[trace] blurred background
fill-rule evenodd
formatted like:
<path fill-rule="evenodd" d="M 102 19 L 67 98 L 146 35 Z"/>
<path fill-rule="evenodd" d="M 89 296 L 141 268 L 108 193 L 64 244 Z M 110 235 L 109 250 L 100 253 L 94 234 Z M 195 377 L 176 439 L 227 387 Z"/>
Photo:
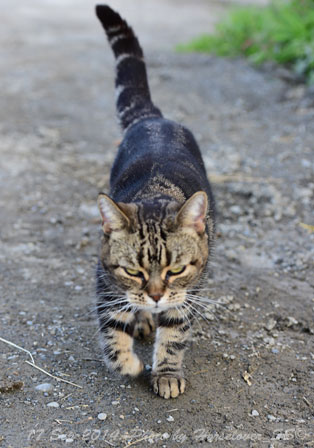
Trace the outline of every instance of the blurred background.
<path fill-rule="evenodd" d="M 94 270 L 96 266 L 100 225 L 96 201 L 99 190 L 108 192 L 110 171 L 121 136 L 115 115 L 113 56 L 94 11 L 93 0 L 1 0 L 0 51 L 0 336 L 30 351 L 39 367 L 81 385 L 84 389 L 58 382 L 24 362 L 29 355 L 0 341 L 0 442 L 6 447 L 53 446 L 51 435 L 74 446 L 104 446 L 95 437 L 108 439 L 109 445 L 126 447 L 128 443 L 143 440 L 135 446 L 189 447 L 200 441 L 195 434 L 220 435 L 224 447 L 236 447 L 235 439 L 223 437 L 240 434 L 239 447 L 252 447 L 261 440 L 268 446 L 280 448 L 284 439 L 295 446 L 312 446 L 313 351 L 314 293 L 314 173 L 313 10 L 313 0 L 289 1 L 270 5 L 266 1 L 182 0 L 112 0 L 108 1 L 133 27 L 145 52 L 153 100 L 166 116 L 190 127 L 200 146 L 217 203 L 217 241 L 206 296 L 214 301 L 203 314 L 207 322 L 196 321 L 191 348 L 186 357 L 187 392 L 174 403 L 154 396 L 150 389 L 148 376 L 135 381 L 111 375 L 102 364 L 94 312 Z M 136 346 L 150 372 L 152 344 Z M 187 438 L 177 442 L 177 430 Z M 134 428 L 139 431 L 136 439 L 130 435 Z M 159 438 L 150 437 L 150 431 L 160 434 Z"/>

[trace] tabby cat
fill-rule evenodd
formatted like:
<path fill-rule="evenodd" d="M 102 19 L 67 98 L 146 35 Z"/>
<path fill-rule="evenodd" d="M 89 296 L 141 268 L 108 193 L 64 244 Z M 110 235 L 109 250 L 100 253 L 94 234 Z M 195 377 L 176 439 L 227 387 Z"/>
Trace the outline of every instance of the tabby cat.
<path fill-rule="evenodd" d="M 120 16 L 108 6 L 97 5 L 96 13 L 106 33 L 115 57 L 116 69 L 116 97 L 117 113 L 124 135 L 111 172 L 109 196 L 103 193 L 99 193 L 98 204 L 102 220 L 101 250 L 97 270 L 97 310 L 105 362 L 111 369 L 124 375 L 137 376 L 143 369 L 143 363 L 133 351 L 133 337 L 147 337 L 157 326 L 152 369 L 152 386 L 155 393 L 165 398 L 176 397 L 185 391 L 185 381 L 182 371 L 183 356 L 190 336 L 197 288 L 205 272 L 214 237 L 214 203 L 200 151 L 191 132 L 181 125 L 164 118 L 159 110 L 151 101 L 142 49 L 132 30 Z"/>

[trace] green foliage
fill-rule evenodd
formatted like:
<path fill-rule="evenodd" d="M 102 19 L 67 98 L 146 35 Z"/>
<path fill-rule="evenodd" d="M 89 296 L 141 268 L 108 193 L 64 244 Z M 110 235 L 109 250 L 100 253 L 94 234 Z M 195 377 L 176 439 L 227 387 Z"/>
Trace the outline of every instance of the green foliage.
<path fill-rule="evenodd" d="M 208 52 L 221 56 L 232 57 L 243 55 L 256 64 L 266 61 L 275 61 L 281 64 L 286 64 L 292 67 L 298 75 L 305 77 L 309 83 L 314 83 L 314 0 L 291 0 L 287 2 L 276 1 L 265 7 L 245 7 L 232 10 L 226 20 L 217 25 L 215 35 L 203 35 L 187 44 L 178 46 L 178 51 L 189 51 Z"/>

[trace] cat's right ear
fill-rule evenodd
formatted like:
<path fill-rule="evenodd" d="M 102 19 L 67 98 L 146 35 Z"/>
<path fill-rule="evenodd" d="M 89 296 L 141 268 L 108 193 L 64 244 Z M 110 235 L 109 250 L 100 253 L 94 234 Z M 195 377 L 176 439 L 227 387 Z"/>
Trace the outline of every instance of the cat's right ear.
<path fill-rule="evenodd" d="M 102 228 L 105 234 L 109 234 L 113 231 L 122 229 L 129 226 L 130 222 L 128 217 L 126 215 L 121 209 L 110 197 L 103 193 L 100 193 L 97 200 L 98 206 L 102 219 Z"/>

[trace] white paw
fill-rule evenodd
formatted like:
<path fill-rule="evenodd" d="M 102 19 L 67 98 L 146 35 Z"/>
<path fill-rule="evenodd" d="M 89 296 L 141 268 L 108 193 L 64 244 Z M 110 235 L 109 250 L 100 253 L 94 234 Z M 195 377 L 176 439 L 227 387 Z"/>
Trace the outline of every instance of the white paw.
<path fill-rule="evenodd" d="M 143 362 L 134 354 L 130 353 L 129 352 L 124 360 L 120 360 L 120 364 L 121 368 L 120 373 L 123 375 L 129 375 L 134 377 L 137 376 L 143 371 L 144 367 Z"/>

